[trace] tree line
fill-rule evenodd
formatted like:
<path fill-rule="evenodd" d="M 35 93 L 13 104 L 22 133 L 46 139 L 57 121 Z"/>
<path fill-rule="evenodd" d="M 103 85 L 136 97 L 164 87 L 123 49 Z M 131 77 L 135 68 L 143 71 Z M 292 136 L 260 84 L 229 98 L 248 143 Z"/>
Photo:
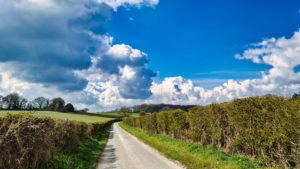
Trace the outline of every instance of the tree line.
<path fill-rule="evenodd" d="M 180 105 L 164 104 L 140 104 L 142 105 L 137 105 L 132 107 L 132 112 L 137 113 L 141 112 L 142 111 L 149 113 L 162 112 L 160 111 L 175 110 L 180 109 L 186 111 L 188 111 L 189 108 L 195 107 L 195 105 Z"/>
<path fill-rule="evenodd" d="M 117 112 L 121 115 L 120 116 L 130 117 L 130 113 L 139 113 L 140 116 L 143 116 L 147 114 L 157 113 L 159 112 L 171 110 L 177 110 L 179 109 L 184 111 L 188 111 L 191 108 L 196 106 L 194 105 L 181 105 L 163 104 L 140 104 L 142 105 L 138 105 L 131 107 L 122 107 L 118 109 L 109 112 Z"/>
<path fill-rule="evenodd" d="M 5 96 L 0 95 L 0 109 L 3 110 L 45 110 L 63 112 L 87 112 L 88 110 L 89 109 L 77 110 L 76 110 L 72 103 L 67 103 L 61 97 L 57 97 L 50 100 L 50 99 L 43 97 L 38 97 L 30 101 L 24 97 L 16 93 L 12 93 Z"/>

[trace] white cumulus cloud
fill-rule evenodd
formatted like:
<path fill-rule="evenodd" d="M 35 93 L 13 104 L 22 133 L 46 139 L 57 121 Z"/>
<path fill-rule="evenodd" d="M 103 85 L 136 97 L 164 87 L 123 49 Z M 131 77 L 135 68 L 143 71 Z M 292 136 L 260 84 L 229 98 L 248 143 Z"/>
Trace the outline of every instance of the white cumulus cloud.
<path fill-rule="evenodd" d="M 300 32 L 298 31 L 290 38 L 281 37 L 277 39 L 273 38 L 264 40 L 261 42 L 253 45 L 252 48 L 245 50 L 242 55 L 238 54 L 234 56 L 239 60 L 248 59 L 257 64 L 265 64 L 273 67 L 268 70 L 261 73 L 261 78 L 251 79 L 241 81 L 229 80 L 221 86 L 214 87 L 213 89 L 205 89 L 199 86 L 195 86 L 191 80 L 187 80 L 180 77 L 165 78 L 162 83 L 153 83 L 151 90 L 153 95 L 149 102 L 181 104 L 208 104 L 214 102 L 228 101 L 237 98 L 257 95 L 270 94 L 274 94 L 289 95 L 295 93 L 300 92 L 300 72 L 295 72 L 295 68 L 300 65 Z"/>
<path fill-rule="evenodd" d="M 68 0 L 0 0 L 0 37 L 0 90 L 0 94 L 4 95 L 12 92 L 16 92 L 30 99 L 38 96 L 53 97 L 62 97 L 73 103 L 79 108 L 88 106 L 92 110 L 104 110 L 113 109 L 121 106 L 145 103 L 199 104 L 206 104 L 231 100 L 235 98 L 275 93 L 285 95 L 300 92 L 300 73 L 294 70 L 300 65 L 300 32 L 298 31 L 290 38 L 283 37 L 266 39 L 253 45 L 242 53 L 234 56 L 240 60 L 250 60 L 255 64 L 264 64 L 272 67 L 268 70 L 261 72 L 261 77 L 257 78 L 238 81 L 233 79 L 227 81 L 221 85 L 208 89 L 196 84 L 191 80 L 180 77 L 167 77 L 160 83 L 151 81 L 157 74 L 148 68 L 149 60 L 147 54 L 126 44 L 113 44 L 113 39 L 106 32 L 99 35 L 92 31 L 95 27 L 99 28 L 111 18 L 112 7 L 115 11 L 121 6 L 154 6 L 158 4 L 159 0 L 81 0 L 72 2 Z M 28 26 L 24 30 L 24 25 Z"/>
<path fill-rule="evenodd" d="M 142 5 L 152 6 L 152 7 L 158 4 L 159 2 L 159 0 L 96 0 L 100 3 L 104 3 L 111 7 L 116 11 L 118 7 L 122 6 L 126 6 L 127 5 L 140 7 Z"/>

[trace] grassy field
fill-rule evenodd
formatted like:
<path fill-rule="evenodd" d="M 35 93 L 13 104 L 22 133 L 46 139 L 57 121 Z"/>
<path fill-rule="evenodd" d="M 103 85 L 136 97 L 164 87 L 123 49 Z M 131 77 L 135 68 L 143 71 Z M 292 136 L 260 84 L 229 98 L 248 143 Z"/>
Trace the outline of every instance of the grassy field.
<path fill-rule="evenodd" d="M 95 116 L 83 115 L 68 113 L 57 112 L 47 111 L 0 111 L 0 117 L 3 116 L 5 116 L 8 112 L 13 114 L 24 113 L 31 113 L 35 116 L 42 117 L 48 117 L 65 120 L 80 121 L 89 123 L 98 122 L 102 122 L 107 121 L 113 119 L 111 118 L 99 117 Z"/>
<path fill-rule="evenodd" d="M 110 130 L 110 126 L 103 132 L 97 133 L 94 135 L 78 143 L 76 147 L 74 147 L 74 149 L 70 151 L 61 152 L 57 153 L 54 157 L 54 160 L 42 167 L 44 169 L 95 169 L 98 163 L 99 159 L 99 158 L 104 150 L 106 143 L 107 142 Z"/>
<path fill-rule="evenodd" d="M 104 113 L 98 113 L 96 114 L 105 115 L 114 116 L 119 117 L 123 117 L 121 116 L 120 115 L 118 112 L 106 112 Z M 139 117 L 139 114 L 137 113 L 130 113 L 130 117 Z"/>
<path fill-rule="evenodd" d="M 174 160 L 178 161 L 185 166 L 190 169 L 208 168 L 229 169 L 233 169 L 264 168 L 256 163 L 251 159 L 247 157 L 237 155 L 229 156 L 225 154 L 220 150 L 206 146 L 202 146 L 192 143 L 183 142 L 178 140 L 163 136 L 146 132 L 140 129 L 134 128 L 126 125 L 122 123 L 119 123 L 121 127 L 141 140 L 145 143 L 149 145 L 159 151 L 167 157 Z"/>

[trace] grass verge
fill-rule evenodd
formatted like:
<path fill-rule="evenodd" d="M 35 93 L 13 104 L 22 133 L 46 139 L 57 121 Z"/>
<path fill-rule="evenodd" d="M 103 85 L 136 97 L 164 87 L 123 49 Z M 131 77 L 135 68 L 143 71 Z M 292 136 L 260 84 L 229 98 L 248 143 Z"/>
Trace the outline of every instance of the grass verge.
<path fill-rule="evenodd" d="M 120 125 L 123 129 L 135 136 L 147 144 L 159 151 L 167 157 L 174 160 L 179 161 L 183 165 L 190 169 L 210 168 L 211 169 L 217 168 L 220 169 L 242 169 L 255 168 L 255 169 L 262 168 L 266 168 L 261 166 L 253 160 L 248 157 L 239 155 L 235 155 L 229 156 L 225 154 L 220 150 L 207 146 L 201 146 L 197 144 L 184 142 L 164 136 L 159 135 L 150 133 L 139 129 L 128 126 L 121 122 Z"/>
<path fill-rule="evenodd" d="M 100 132 L 95 134 L 88 138 L 80 142 L 70 151 L 61 152 L 57 153 L 54 157 L 54 160 L 42 167 L 44 169 L 95 169 L 99 161 L 101 155 L 104 150 L 106 144 L 109 136 L 110 128 L 111 127 L 107 127 L 104 131 L 105 132 Z"/>
<path fill-rule="evenodd" d="M 105 115 L 119 117 L 125 117 L 121 115 L 117 112 L 101 112 L 99 113 L 95 113 L 101 115 Z M 129 117 L 139 117 L 139 113 L 131 113 L 130 112 Z"/>

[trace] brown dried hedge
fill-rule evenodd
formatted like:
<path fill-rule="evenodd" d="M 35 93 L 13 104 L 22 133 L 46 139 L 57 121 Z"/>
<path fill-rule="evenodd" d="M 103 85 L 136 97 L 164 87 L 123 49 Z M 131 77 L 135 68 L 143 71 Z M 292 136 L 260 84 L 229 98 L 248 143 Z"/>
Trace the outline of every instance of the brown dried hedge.
<path fill-rule="evenodd" d="M 8 114 L 7 116 L 0 118 L 0 168 L 21 169 L 32 169 L 37 168 L 44 163 L 52 159 L 54 153 L 61 150 L 67 150 L 69 149 L 81 140 L 96 132 L 100 132 L 110 125 L 112 121 L 104 123 L 89 123 L 70 121 L 60 120 L 44 117 L 35 117 L 29 114 L 15 114 L 17 115 Z"/>
<path fill-rule="evenodd" d="M 211 145 L 223 148 L 227 154 L 237 153 L 249 155 L 255 158 L 261 163 L 269 167 L 292 168 L 300 168 L 300 97 L 291 99 L 271 95 L 246 98 L 242 99 L 237 99 L 231 102 L 222 103 L 218 104 L 214 104 L 192 108 L 187 112 L 180 110 L 162 112 L 136 118 L 124 118 L 123 122 L 128 125 L 146 130 L 146 131 L 165 135 L 186 141 L 192 141 L 204 145 Z"/>

